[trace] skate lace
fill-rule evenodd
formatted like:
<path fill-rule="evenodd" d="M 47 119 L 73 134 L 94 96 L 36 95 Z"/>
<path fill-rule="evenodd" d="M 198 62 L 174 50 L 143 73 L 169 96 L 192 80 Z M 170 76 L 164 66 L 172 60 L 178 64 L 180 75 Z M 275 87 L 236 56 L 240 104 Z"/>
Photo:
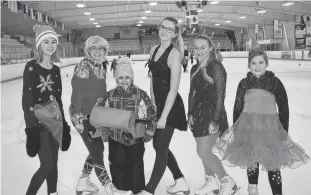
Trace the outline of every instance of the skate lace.
<path fill-rule="evenodd" d="M 229 182 L 227 178 L 223 178 L 222 180 L 221 178 L 220 187 L 220 193 L 219 194 L 221 195 L 226 192 L 227 189 L 228 191 L 228 188 L 227 188 L 229 184 Z"/>
<path fill-rule="evenodd" d="M 198 191 L 202 191 L 211 184 L 211 180 L 208 176 L 206 179 L 206 182 L 201 186 L 203 187 L 200 187 Z"/>

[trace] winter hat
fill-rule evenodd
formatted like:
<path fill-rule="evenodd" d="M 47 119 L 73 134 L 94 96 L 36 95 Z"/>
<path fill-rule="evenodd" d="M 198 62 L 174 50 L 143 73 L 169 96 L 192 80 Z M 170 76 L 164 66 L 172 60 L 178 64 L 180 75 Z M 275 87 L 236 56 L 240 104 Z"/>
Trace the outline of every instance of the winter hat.
<path fill-rule="evenodd" d="M 250 63 L 252 59 L 256 56 L 261 56 L 259 55 L 263 56 L 266 63 L 268 66 L 268 57 L 266 53 L 263 49 L 261 49 L 260 45 L 254 37 L 253 36 L 251 43 L 251 48 L 249 52 L 248 59 L 248 68 L 250 65 Z"/>
<path fill-rule="evenodd" d="M 47 25 L 39 25 L 37 24 L 33 26 L 33 30 L 35 33 L 35 42 L 37 50 L 41 42 L 45 39 L 49 37 L 55 38 L 58 44 L 59 42 L 57 34 L 53 28 Z"/>
<path fill-rule="evenodd" d="M 128 76 L 134 80 L 134 73 L 133 69 L 131 65 L 131 60 L 129 59 L 131 58 L 125 57 L 118 59 L 118 64 L 116 68 L 115 77 L 117 79 L 121 76 Z"/>

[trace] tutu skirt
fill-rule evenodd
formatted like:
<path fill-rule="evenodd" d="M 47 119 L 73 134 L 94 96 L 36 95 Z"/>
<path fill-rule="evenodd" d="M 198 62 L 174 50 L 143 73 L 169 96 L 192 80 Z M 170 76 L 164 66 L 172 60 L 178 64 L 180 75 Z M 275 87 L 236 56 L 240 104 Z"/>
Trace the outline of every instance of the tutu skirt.
<path fill-rule="evenodd" d="M 239 118 L 229 129 L 225 131 L 221 137 L 217 141 L 213 149 L 214 152 L 220 154 L 223 163 L 228 166 L 237 166 L 241 168 L 253 170 L 257 167 L 257 163 L 261 164 L 264 171 L 275 171 L 285 167 L 292 168 L 296 168 L 308 162 L 310 158 L 305 152 L 303 148 L 298 144 L 294 142 L 285 130 L 280 122 L 278 114 L 271 112 L 268 114 L 249 112 L 244 111 L 248 109 L 244 109 Z"/>

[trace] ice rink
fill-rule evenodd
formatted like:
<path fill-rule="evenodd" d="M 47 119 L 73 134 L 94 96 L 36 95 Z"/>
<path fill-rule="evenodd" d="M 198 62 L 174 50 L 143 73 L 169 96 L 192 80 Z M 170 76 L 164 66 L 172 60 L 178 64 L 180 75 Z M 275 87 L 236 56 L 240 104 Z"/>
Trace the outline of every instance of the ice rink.
<path fill-rule="evenodd" d="M 32 176 L 39 166 L 39 160 L 37 157 L 33 158 L 28 157 L 26 153 L 25 144 L 19 138 L 24 139 L 24 127 L 25 127 L 21 103 L 22 87 L 22 81 L 21 79 L 2 84 L 1 111 L 2 116 L 1 121 L 2 172 L 1 177 L 2 195 L 24 195 Z M 287 91 L 290 111 L 289 132 L 290 136 L 305 149 L 307 154 L 311 157 L 311 101 L 309 96 L 311 89 L 311 61 L 307 62 L 291 61 L 270 60 L 270 65 L 268 69 L 272 70 L 282 81 Z M 203 167 L 196 152 L 196 148 L 194 139 L 190 130 L 186 132 L 175 131 L 170 147 L 176 158 L 182 171 L 186 178 L 191 188 L 191 194 L 203 184 L 204 180 L 204 172 Z M 58 189 L 59 195 L 75 195 L 75 189 L 77 181 L 81 173 L 82 167 L 87 154 L 86 148 L 76 130 L 72 126 L 72 143 L 68 152 L 59 151 L 58 171 L 59 169 Z M 311 175 L 311 162 L 310 162 L 297 169 L 282 169 L 283 189 L 283 195 L 311 195 L 311 189 L 310 181 Z M 223 62 L 228 74 L 225 104 L 228 116 L 229 124 L 232 124 L 232 117 L 233 107 L 237 86 L 240 80 L 246 76 L 247 68 L 247 59 L 225 58 Z M 63 83 L 63 95 L 62 97 L 67 121 L 70 123 L 68 108 L 70 103 L 71 91 L 71 79 L 74 66 L 61 68 Z M 135 75 L 135 79 L 134 83 L 149 93 L 149 78 L 147 75 L 148 69 L 144 67 L 146 61 L 137 61 L 133 63 Z M 248 183 L 246 171 L 240 168 L 224 167 L 242 188 L 236 195 L 247 195 L 247 189 Z M 150 141 L 146 146 L 145 158 L 145 175 L 148 183 L 154 163 L 155 153 Z M 187 109 L 190 73 L 191 64 L 189 63 L 188 71 L 182 74 L 179 91 Z M 260 173 L 258 186 L 260 195 L 272 195 L 269 184 L 267 173 L 261 171 Z M 165 195 L 167 186 L 173 184 L 173 178 L 168 168 L 156 191 L 155 195 Z M 107 82 L 108 90 L 115 86 L 115 81 L 108 66 Z M 109 164 L 107 159 L 108 153 L 108 145 L 104 144 L 106 148 L 104 153 L 106 166 L 109 170 Z M 37 195 L 47 195 L 45 182 Z M 92 181 L 99 186 L 99 182 L 96 177 L 94 172 L 92 172 Z M 102 187 L 98 195 L 104 195 Z"/>

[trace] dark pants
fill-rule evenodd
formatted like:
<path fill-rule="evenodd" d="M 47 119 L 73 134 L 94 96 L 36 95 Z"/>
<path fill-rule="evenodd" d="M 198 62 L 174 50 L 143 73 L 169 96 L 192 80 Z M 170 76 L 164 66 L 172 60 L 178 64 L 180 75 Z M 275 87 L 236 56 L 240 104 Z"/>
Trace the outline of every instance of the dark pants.
<path fill-rule="evenodd" d="M 180 178 L 184 176 L 183 175 L 180 170 L 176 160 L 173 154 L 169 149 L 169 145 L 174 132 L 174 129 L 170 127 L 166 127 L 165 129 L 160 130 L 156 130 L 156 132 L 153 138 L 153 146 L 155 150 L 156 154 L 156 157 L 153 169 L 149 183 L 146 186 L 145 190 L 150 193 L 154 195 L 155 190 L 159 183 L 165 171 L 167 165 L 170 170 L 175 180 Z"/>
<path fill-rule="evenodd" d="M 281 173 L 278 169 L 278 171 L 269 171 L 268 174 L 269 181 L 270 185 L 273 195 L 277 195 L 277 194 L 281 195 L 282 193 L 282 180 Z M 257 164 L 257 168 L 254 170 L 247 170 L 247 173 L 249 184 L 258 184 L 259 170 L 259 164 Z"/>
<path fill-rule="evenodd" d="M 129 146 L 126 146 L 109 138 L 109 151 L 110 171 L 112 179 L 113 184 L 115 185 L 117 189 L 126 191 L 131 190 L 134 194 L 138 193 L 143 190 L 145 186 L 144 165 L 143 158 L 145 150 L 144 143 L 143 142 Z"/>
<path fill-rule="evenodd" d="M 87 156 L 84 166 L 83 171 L 85 173 L 86 173 L 90 174 L 93 168 L 95 168 L 95 172 L 98 178 L 102 185 L 104 185 L 109 182 L 110 182 L 110 179 L 106 170 L 104 163 L 103 153 L 104 151 L 104 146 L 103 142 L 101 138 L 97 138 L 92 140 L 89 138 L 88 133 L 85 129 L 80 135 L 81 135 L 83 141 L 89 152 L 88 158 Z"/>
<path fill-rule="evenodd" d="M 33 176 L 30 182 L 30 184 L 26 193 L 26 195 L 35 195 L 45 180 L 46 180 L 47 184 L 47 188 L 48 194 L 53 193 L 57 191 L 58 169 L 57 167 L 59 146 L 57 142 L 47 130 L 43 129 L 43 130 L 40 134 L 41 147 L 39 151 L 38 155 L 40 162 L 40 166 Z"/>

